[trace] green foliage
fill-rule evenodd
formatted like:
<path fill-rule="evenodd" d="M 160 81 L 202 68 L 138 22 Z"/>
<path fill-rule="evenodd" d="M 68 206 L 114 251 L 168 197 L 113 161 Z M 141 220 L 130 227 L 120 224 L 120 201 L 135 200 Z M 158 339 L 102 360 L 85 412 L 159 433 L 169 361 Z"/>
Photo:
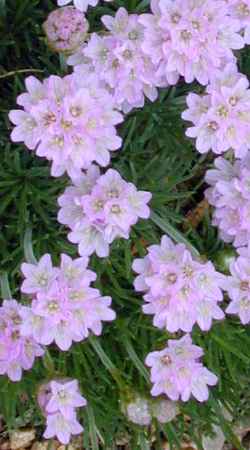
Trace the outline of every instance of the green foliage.
<path fill-rule="evenodd" d="M 211 161 L 210 157 L 200 157 L 184 134 L 185 125 L 179 117 L 185 105 L 185 94 L 192 89 L 201 90 L 198 86 L 187 86 L 180 82 L 178 86 L 161 92 L 158 101 L 153 104 L 147 103 L 144 109 L 133 111 L 119 129 L 124 141 L 123 150 L 115 155 L 111 163 L 126 179 L 133 182 L 141 189 L 153 192 L 151 220 L 141 222 L 135 226 L 128 241 L 122 240 L 114 242 L 110 257 L 104 260 L 92 256 L 91 265 L 98 275 L 96 285 L 104 295 L 111 295 L 118 319 L 113 323 L 106 325 L 101 338 L 92 337 L 83 343 L 74 345 L 68 353 L 58 352 L 53 346 L 42 360 L 37 361 L 33 370 L 26 373 L 20 383 L 14 384 L 2 376 L 0 380 L 0 408 L 9 429 L 31 422 L 42 431 L 43 420 L 35 402 L 36 391 L 41 382 L 56 374 L 78 378 L 89 406 L 81 414 L 86 429 L 82 443 L 86 449 L 115 449 L 115 439 L 127 433 L 131 436 L 133 450 L 149 448 L 149 432 L 129 423 L 121 411 L 121 403 L 135 390 L 149 396 L 150 385 L 148 374 L 143 362 L 147 353 L 164 345 L 168 335 L 154 328 L 151 319 L 143 315 L 141 309 L 142 298 L 134 292 L 131 264 L 134 256 L 144 256 L 146 245 L 159 242 L 160 236 L 166 232 L 175 240 L 187 243 L 194 253 L 216 261 L 216 252 L 223 250 L 223 244 L 218 240 L 216 232 L 211 226 L 209 214 L 205 215 L 197 230 L 185 221 L 185 214 L 203 198 L 203 175 Z M 50 177 L 48 163 L 35 156 L 24 147 L 10 143 L 9 135 L 11 127 L 8 118 L 8 111 L 14 107 L 17 94 L 23 90 L 24 77 L 33 72 L 41 78 L 53 73 L 61 73 L 59 58 L 47 48 L 41 26 L 49 11 L 55 7 L 55 1 L 37 0 L 0 0 L 0 73 L 1 97 L 0 140 L 1 154 L 0 179 L 0 272 L 8 272 L 12 295 L 20 300 L 20 264 L 24 259 L 24 246 L 29 253 L 31 233 L 34 253 L 37 258 L 49 251 L 57 262 L 61 251 L 76 256 L 76 248 L 67 241 L 65 228 L 57 223 L 57 198 L 67 184 L 67 178 L 54 179 Z M 156 448 L 161 448 L 160 437 L 165 436 L 173 449 L 178 449 L 184 436 L 189 436 L 201 448 L 201 435 L 211 432 L 214 422 L 221 426 L 227 438 L 238 449 L 242 448 L 233 433 L 231 424 L 223 417 L 222 406 L 236 418 L 250 415 L 249 403 L 243 401 L 249 394 L 250 330 L 241 326 L 238 321 L 229 318 L 222 323 L 215 324 L 210 332 L 202 335 L 198 329 L 194 329 L 194 341 L 205 349 L 205 364 L 219 376 L 220 383 L 213 391 L 208 402 L 201 405 L 194 401 L 181 405 L 181 413 L 170 425 L 155 425 Z M 149 0 L 118 0 L 113 4 L 100 6 L 90 10 L 91 30 L 100 28 L 99 18 L 103 13 L 112 12 L 119 6 L 125 6 L 131 11 L 143 12 L 148 6 Z M 250 66 L 250 53 L 246 51 L 240 57 L 241 68 L 248 74 Z"/>

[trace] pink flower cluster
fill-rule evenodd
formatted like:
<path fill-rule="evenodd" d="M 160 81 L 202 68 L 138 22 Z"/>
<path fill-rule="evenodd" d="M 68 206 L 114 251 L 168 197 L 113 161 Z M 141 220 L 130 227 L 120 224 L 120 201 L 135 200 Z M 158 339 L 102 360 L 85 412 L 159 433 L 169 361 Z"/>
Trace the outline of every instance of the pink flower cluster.
<path fill-rule="evenodd" d="M 203 350 L 199 347 L 192 344 L 192 340 L 189 335 L 185 335 L 181 339 L 168 341 L 168 346 L 162 350 L 149 353 L 146 359 L 146 363 L 151 369 L 151 379 L 153 386 L 151 393 L 154 397 L 163 394 L 167 395 L 170 399 L 175 401 L 180 399 L 185 402 L 193 395 L 198 401 L 202 402 L 208 400 L 209 395 L 208 386 L 214 386 L 217 382 L 217 377 L 199 362 L 199 358 L 203 355 Z"/>
<path fill-rule="evenodd" d="M 59 197 L 58 201 L 61 208 L 58 215 L 58 221 L 63 224 L 68 225 L 71 230 L 68 237 L 71 242 L 78 244 L 80 255 L 90 255 L 95 252 L 100 257 L 106 257 L 109 253 L 109 246 L 116 238 L 121 237 L 128 239 L 131 226 L 135 224 L 139 218 L 147 219 L 150 215 L 150 210 L 147 204 L 151 198 L 151 193 L 137 190 L 134 184 L 126 182 L 116 170 L 110 169 L 102 176 L 98 167 L 93 165 L 89 169 L 86 174 L 82 174 L 74 183 L 74 185 L 66 188 L 64 194 Z"/>
<path fill-rule="evenodd" d="M 225 289 L 228 293 L 228 297 L 232 300 L 226 310 L 227 314 L 237 314 L 244 325 L 250 323 L 250 244 L 246 247 L 240 248 L 237 250 L 239 256 L 230 264 L 230 268 L 231 276 L 227 278 L 225 285 Z"/>
<path fill-rule="evenodd" d="M 248 79 L 237 71 L 237 67 L 233 64 L 228 64 L 223 71 L 215 72 L 211 82 L 207 87 L 205 95 L 199 95 L 192 93 L 187 96 L 188 109 L 182 113 L 182 118 L 192 122 L 194 126 L 187 129 L 186 135 L 196 139 L 196 148 L 201 154 L 211 150 L 218 155 L 232 148 L 234 150 L 236 157 L 244 157 L 248 149 L 250 149 L 250 130 L 249 126 L 250 114 L 250 92 Z"/>
<path fill-rule="evenodd" d="M 250 0 L 224 0 L 228 3 L 230 16 L 235 19 L 236 19 L 240 22 L 241 30 L 243 31 L 244 35 L 244 39 L 246 44 L 250 44 Z"/>
<path fill-rule="evenodd" d="M 80 394 L 77 380 L 70 380 L 67 379 L 63 380 L 53 380 L 46 384 L 41 386 L 38 395 L 38 402 L 41 409 L 46 418 L 46 429 L 43 436 L 47 439 L 55 437 L 63 444 L 66 445 L 70 442 L 71 435 L 76 435 L 82 432 L 83 428 L 80 424 L 77 419 L 76 409 L 87 405 L 85 398 Z"/>
<path fill-rule="evenodd" d="M 83 13 L 71 6 L 67 6 L 62 8 L 52 11 L 43 25 L 44 30 L 48 40 L 49 45 L 56 51 L 63 52 L 73 52 L 77 48 L 83 43 L 87 33 L 89 26 L 88 22 L 85 17 Z"/>
<path fill-rule="evenodd" d="M 235 60 L 232 50 L 243 48 L 245 43 L 240 34 L 241 26 L 240 21 L 230 15 L 229 7 L 224 0 L 151 0 L 152 14 L 144 14 L 140 16 L 140 22 L 146 27 L 143 49 L 153 62 L 158 64 L 158 75 L 165 77 L 169 81 L 174 81 L 180 74 L 188 84 L 196 79 L 201 84 L 206 85 L 215 69 L 221 68 L 226 61 L 230 62 Z"/>
<path fill-rule="evenodd" d="M 120 148 L 122 141 L 117 134 L 115 126 L 123 121 L 123 116 L 115 110 L 113 97 L 104 89 L 97 86 L 92 78 L 89 82 L 83 78 L 79 84 L 72 74 L 63 78 L 56 76 L 51 76 L 42 83 L 32 76 L 26 78 L 26 87 L 28 92 L 20 95 L 17 99 L 18 105 L 22 106 L 25 110 L 12 110 L 9 115 L 10 119 L 16 126 L 11 134 L 11 139 L 15 142 L 23 142 L 31 150 L 35 150 L 37 155 L 52 161 L 52 168 L 51 172 L 53 176 L 61 176 L 66 170 L 70 177 L 76 176 L 80 173 L 80 169 L 87 169 L 94 160 L 103 167 L 110 163 L 110 151 L 114 151 Z"/>
<path fill-rule="evenodd" d="M 44 351 L 40 345 L 36 343 L 32 336 L 31 330 L 24 336 L 22 332 L 23 317 L 29 312 L 29 308 L 21 305 L 16 302 L 16 300 L 4 300 L 2 305 L 0 308 L 0 375 L 6 374 L 12 382 L 20 381 L 22 376 L 22 370 L 29 370 L 33 366 L 35 358 L 43 355 Z"/>
<path fill-rule="evenodd" d="M 84 46 L 74 55 L 68 59 L 69 64 L 75 65 L 74 70 L 79 78 L 91 76 L 95 73 L 101 86 L 105 86 L 112 95 L 116 105 L 126 113 L 135 107 L 143 107 L 145 96 L 152 101 L 156 100 L 158 94 L 156 87 L 159 84 L 156 78 L 156 69 L 150 58 L 142 51 L 142 44 L 144 40 L 144 28 L 138 19 L 141 17 L 135 14 L 128 15 L 126 9 L 120 8 L 114 17 L 106 15 L 102 17 L 102 21 L 108 30 L 107 36 L 100 36 L 92 32 L 89 42 Z"/>
<path fill-rule="evenodd" d="M 248 245 L 250 238 L 250 151 L 243 160 L 237 160 L 232 164 L 224 158 L 220 157 L 215 160 L 215 168 L 207 171 L 205 179 L 210 186 L 205 193 L 206 197 L 211 205 L 214 206 L 213 221 L 213 225 L 219 227 L 220 237 L 227 242 L 233 242 L 235 247 Z"/>
<path fill-rule="evenodd" d="M 153 324 L 160 329 L 164 328 L 171 332 L 175 332 L 179 330 L 187 332 L 191 331 L 196 322 L 203 331 L 210 329 L 212 324 L 212 319 L 224 319 L 224 313 L 217 304 L 223 300 L 222 288 L 224 279 L 224 276 L 217 272 L 211 262 L 203 263 L 195 260 L 187 249 L 184 244 L 179 244 L 175 245 L 167 236 L 162 236 L 161 245 L 153 245 L 148 248 L 148 254 L 142 259 L 136 259 L 133 264 L 133 270 L 139 274 L 135 279 L 134 286 L 137 291 L 145 291 L 144 299 L 146 303 L 143 307 L 144 313 L 154 315 Z"/>
<path fill-rule="evenodd" d="M 87 10 L 88 6 L 92 6 L 93 7 L 97 5 L 99 1 L 100 0 L 73 0 L 73 3 L 75 7 L 81 11 L 85 12 Z M 64 6 L 70 3 L 71 3 L 72 0 L 57 0 L 57 4 L 60 6 Z M 104 0 L 108 2 L 113 1 L 111 0 Z"/>
<path fill-rule="evenodd" d="M 40 260 L 38 264 L 31 264 L 23 263 L 21 267 L 25 279 L 21 287 L 22 292 L 32 295 L 32 301 L 31 308 L 25 310 L 23 314 L 23 321 L 21 327 L 22 334 L 28 336 L 31 334 L 35 342 L 44 345 L 48 345 L 54 342 L 61 350 L 66 351 L 71 347 L 73 341 L 78 343 L 88 337 L 90 331 L 99 336 L 102 331 L 102 321 L 111 321 L 115 319 L 115 312 L 110 308 L 111 298 L 101 296 L 99 290 L 90 287 L 90 283 L 96 279 L 96 274 L 87 269 L 88 258 L 80 258 L 73 260 L 67 255 L 62 254 L 60 268 L 53 268 L 50 255 L 46 254 Z"/>

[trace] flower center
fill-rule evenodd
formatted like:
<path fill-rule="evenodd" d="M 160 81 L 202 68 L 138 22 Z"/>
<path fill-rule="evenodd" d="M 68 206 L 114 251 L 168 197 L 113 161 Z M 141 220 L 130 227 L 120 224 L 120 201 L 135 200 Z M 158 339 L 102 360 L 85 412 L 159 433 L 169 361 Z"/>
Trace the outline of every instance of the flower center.
<path fill-rule="evenodd" d="M 244 16 L 246 17 L 250 14 L 250 10 L 248 6 L 243 2 L 242 2 L 237 6 L 237 10 L 239 14 Z"/>
<path fill-rule="evenodd" d="M 212 131 L 217 131 L 219 127 L 218 128 L 218 124 L 214 121 L 210 121 L 207 126 L 208 129 Z"/>
<path fill-rule="evenodd" d="M 32 131 L 36 125 L 36 124 L 35 120 L 31 118 L 28 118 L 25 120 L 26 128 L 28 131 Z"/>
<path fill-rule="evenodd" d="M 204 274 L 200 274 L 199 278 L 199 282 L 202 284 L 206 283 L 207 279 L 207 276 L 203 273 Z"/>
<path fill-rule="evenodd" d="M 81 297 L 81 293 L 78 291 L 74 291 L 70 293 L 69 296 L 70 300 L 79 300 Z"/>
<path fill-rule="evenodd" d="M 227 117 L 228 113 L 228 112 L 227 108 L 223 105 L 221 105 L 217 110 L 218 115 L 222 117 Z"/>
<path fill-rule="evenodd" d="M 233 96 L 229 98 L 229 104 L 232 106 L 236 106 L 237 102 L 238 102 L 238 98 L 235 96 Z"/>
<path fill-rule="evenodd" d="M 130 60 L 128 59 L 132 59 L 133 54 L 132 54 L 131 50 L 127 49 L 123 52 L 123 56 L 124 58 Z"/>
<path fill-rule="evenodd" d="M 169 355 L 166 355 L 162 356 L 160 360 L 163 365 L 167 366 L 171 365 L 172 361 Z"/>
<path fill-rule="evenodd" d="M 236 131 L 234 126 L 229 126 L 231 127 L 228 127 L 227 131 L 227 135 L 232 138 L 234 138 L 236 133 L 235 133 Z"/>
<path fill-rule="evenodd" d="M 21 317 L 17 314 L 15 314 L 12 318 L 12 320 L 15 326 L 16 325 L 20 325 L 22 322 L 22 321 Z"/>
<path fill-rule="evenodd" d="M 192 20 L 192 25 L 195 30 L 199 30 L 200 28 L 200 23 L 198 21 L 194 20 L 193 22 Z"/>
<path fill-rule="evenodd" d="M 192 277 L 194 272 L 192 267 L 190 265 L 186 265 L 185 267 L 184 265 L 183 271 L 184 275 L 188 277 Z"/>
<path fill-rule="evenodd" d="M 166 278 L 169 283 L 172 284 L 176 283 L 177 279 L 177 275 L 174 273 L 170 273 L 168 274 L 167 274 Z"/>
<path fill-rule="evenodd" d="M 119 193 L 117 189 L 111 189 L 108 193 L 108 197 L 111 198 L 117 198 L 119 197 Z"/>
<path fill-rule="evenodd" d="M 76 106 L 77 107 L 72 107 L 70 108 L 70 112 L 73 117 L 79 117 L 81 115 L 82 111 L 82 109 L 81 108 Z"/>
<path fill-rule="evenodd" d="M 171 15 L 171 19 L 172 23 L 177 24 L 178 24 L 181 18 L 180 14 L 176 13 L 175 13 Z"/>
<path fill-rule="evenodd" d="M 100 61 L 101 60 L 103 62 L 105 62 L 107 59 L 108 53 L 108 49 L 104 48 L 99 52 Z"/>
<path fill-rule="evenodd" d="M 49 312 L 54 313 L 54 312 L 58 312 L 59 310 L 59 306 L 57 302 L 56 301 L 52 301 L 48 303 L 48 308 Z"/>
<path fill-rule="evenodd" d="M 104 206 L 104 202 L 101 200 L 97 200 L 95 203 L 94 208 L 96 211 L 100 211 L 103 207 Z"/>
<path fill-rule="evenodd" d="M 249 309 L 249 300 L 246 298 L 242 298 L 240 301 L 240 307 L 243 309 Z"/>
<path fill-rule="evenodd" d="M 74 135 L 73 138 L 72 138 L 75 145 L 82 145 L 83 143 L 83 139 L 79 136 Z"/>
<path fill-rule="evenodd" d="M 115 214 L 119 214 L 121 211 L 120 206 L 118 205 L 112 205 L 111 210 L 111 212 Z"/>
<path fill-rule="evenodd" d="M 249 288 L 249 282 L 247 281 L 242 281 L 240 284 L 240 289 L 244 291 L 247 291 Z"/>
<path fill-rule="evenodd" d="M 48 126 L 56 122 L 56 115 L 54 113 L 50 112 L 49 112 L 45 114 L 43 118 L 44 124 L 46 126 Z"/>
<path fill-rule="evenodd" d="M 184 286 L 181 290 L 182 293 L 184 297 L 187 297 L 188 296 L 190 292 L 190 288 L 188 286 Z"/>
<path fill-rule="evenodd" d="M 16 330 L 12 332 L 11 337 L 13 341 L 15 341 L 19 339 L 20 337 L 20 332 L 17 330 Z"/>
<path fill-rule="evenodd" d="M 117 58 L 113 60 L 111 66 L 112 64 L 112 68 L 117 69 L 118 68 L 120 64 L 118 59 Z"/>
<path fill-rule="evenodd" d="M 54 144 L 59 147 L 62 148 L 64 145 L 64 138 L 61 136 L 55 136 L 53 140 Z"/>
<path fill-rule="evenodd" d="M 89 119 L 87 124 L 87 128 L 90 129 L 95 129 L 97 125 L 97 121 L 93 118 L 91 119 Z"/>
<path fill-rule="evenodd" d="M 60 390 L 62 391 L 58 392 L 58 396 L 60 399 L 61 400 L 65 400 L 67 396 L 67 392 L 66 394 L 65 390 Z"/>
<path fill-rule="evenodd" d="M 25 350 L 26 354 L 30 357 L 32 357 L 33 353 L 33 345 L 31 341 L 29 340 L 28 339 L 25 343 Z"/>
<path fill-rule="evenodd" d="M 48 282 L 48 278 L 44 273 L 42 276 L 41 274 L 38 278 L 38 280 L 37 280 L 39 285 L 43 287 L 47 286 Z"/>
<path fill-rule="evenodd" d="M 191 32 L 187 30 L 183 30 L 182 32 L 181 30 L 181 38 L 185 41 L 187 41 L 191 39 L 192 37 L 192 36 Z"/>
<path fill-rule="evenodd" d="M 139 32 L 137 30 L 133 30 L 128 33 L 128 38 L 131 40 L 137 40 L 139 36 Z"/>
<path fill-rule="evenodd" d="M 62 119 L 61 121 L 61 125 L 63 129 L 67 131 L 68 130 L 72 127 L 72 123 L 73 122 Z"/>
<path fill-rule="evenodd" d="M 183 348 L 182 347 L 178 347 L 178 345 L 175 349 L 175 354 L 178 356 L 180 356 L 184 354 Z"/>

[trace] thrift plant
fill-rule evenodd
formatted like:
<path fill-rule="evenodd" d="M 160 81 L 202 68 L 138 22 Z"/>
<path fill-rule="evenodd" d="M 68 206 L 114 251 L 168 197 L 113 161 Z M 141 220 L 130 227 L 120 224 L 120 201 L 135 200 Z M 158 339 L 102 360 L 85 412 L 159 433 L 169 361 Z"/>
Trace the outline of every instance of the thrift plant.
<path fill-rule="evenodd" d="M 212 438 L 214 429 L 239 450 L 243 448 L 237 436 L 237 421 L 250 413 L 243 403 L 249 392 L 250 346 L 250 279 L 250 182 L 250 95 L 249 84 L 250 4 L 248 0 L 165 0 L 137 1 L 59 0 L 55 2 L 10 0 L 10 4 L 0 6 L 4 24 L 3 53 L 6 70 L 0 77 L 4 79 L 3 113 L 2 161 L 0 183 L 1 192 L 0 215 L 4 215 L 0 231 L 2 254 L 0 278 L 3 301 L 0 310 L 0 394 L 6 429 L 15 429 L 17 417 L 26 425 L 25 409 L 45 439 L 55 438 L 67 446 L 74 435 L 81 435 L 83 448 L 95 450 L 115 448 L 128 435 L 130 449 L 162 448 L 165 439 L 172 450 L 180 449 L 186 437 L 200 448 Z M 18 44 L 14 52 L 5 52 L 14 43 Z M 226 418 L 229 412 L 232 424 Z"/>

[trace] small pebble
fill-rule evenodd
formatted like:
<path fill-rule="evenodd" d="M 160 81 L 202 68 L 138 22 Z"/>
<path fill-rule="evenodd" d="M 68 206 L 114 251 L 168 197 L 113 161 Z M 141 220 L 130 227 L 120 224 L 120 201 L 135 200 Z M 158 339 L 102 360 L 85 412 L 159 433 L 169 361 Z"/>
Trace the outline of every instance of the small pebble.
<path fill-rule="evenodd" d="M 27 447 L 31 446 L 31 445 L 35 438 L 35 430 L 33 429 L 28 429 L 26 430 L 21 430 L 11 433 L 10 438 L 10 446 L 11 450 L 20 450 Z"/>

